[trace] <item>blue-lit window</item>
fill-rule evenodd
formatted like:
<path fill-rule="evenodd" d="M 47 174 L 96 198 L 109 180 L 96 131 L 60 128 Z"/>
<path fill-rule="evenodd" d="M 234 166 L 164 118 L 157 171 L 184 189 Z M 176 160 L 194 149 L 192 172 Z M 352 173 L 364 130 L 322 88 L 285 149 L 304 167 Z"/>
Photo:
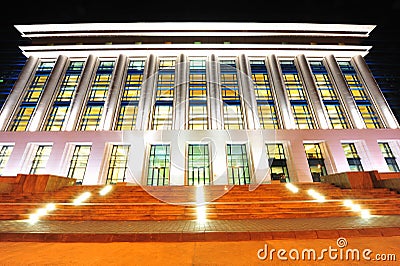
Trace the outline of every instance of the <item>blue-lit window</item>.
<path fill-rule="evenodd" d="M 152 125 L 152 129 L 172 129 L 173 113 L 173 100 L 174 96 L 175 76 L 175 67 L 176 61 L 172 59 L 164 59 L 159 61 L 159 65 L 157 79 L 157 88 L 156 99 L 153 114 Z"/>
<path fill-rule="evenodd" d="M 43 171 L 46 167 L 48 159 L 49 159 L 52 148 L 52 145 L 39 145 L 36 147 L 36 151 L 32 161 L 31 167 L 29 173 L 30 174 L 36 174 L 43 173 Z"/>
<path fill-rule="evenodd" d="M 297 69 L 295 65 L 294 60 L 281 60 L 280 64 L 284 80 L 287 94 L 290 102 L 296 125 L 298 129 L 311 129 L 315 128 L 315 124 L 307 98 L 305 94 L 306 93 L 304 89 Z"/>
<path fill-rule="evenodd" d="M 354 143 L 342 143 L 342 147 L 344 151 L 346 157 L 351 171 L 363 171 L 363 167 L 362 165 L 360 156 L 358 154 L 356 147 Z"/>
<path fill-rule="evenodd" d="M 209 148 L 208 144 L 189 144 L 188 147 L 188 179 L 187 181 L 188 185 L 209 185 L 211 181 L 210 178 L 210 167 L 209 152 Z"/>
<path fill-rule="evenodd" d="M 9 126 L 8 130 L 13 131 L 25 131 L 29 124 L 31 118 L 37 106 L 41 96 L 47 83 L 49 77 L 52 71 L 56 61 L 42 61 L 39 65 L 34 76 L 32 81 L 30 85 L 26 91 L 22 101 L 18 107 L 12 120 Z"/>
<path fill-rule="evenodd" d="M 120 108 L 116 128 L 116 130 L 133 130 L 135 127 L 136 119 L 138 110 L 138 106 L 141 94 L 141 87 L 143 79 L 143 75 L 145 63 L 145 59 L 132 59 L 129 63 L 127 71 L 127 75 L 120 105 Z"/>
<path fill-rule="evenodd" d="M 15 59 L 13 58 L 12 62 L 8 63 L 5 63 L 1 65 L 0 66 L 1 71 L 0 72 L 0 109 L 1 109 L 11 91 L 12 91 L 14 85 L 18 79 L 20 73 L 25 63 L 26 59 L 25 57 L 16 57 Z"/>
<path fill-rule="evenodd" d="M 247 152 L 246 144 L 227 144 L 226 148 L 227 158 L 227 163 L 228 183 L 235 185 L 242 185 L 250 183 L 250 169 Z"/>
<path fill-rule="evenodd" d="M 326 167 L 325 166 L 324 157 L 321 148 L 320 143 L 305 143 L 304 146 L 305 151 L 306 155 L 313 181 L 315 182 L 319 182 L 321 177 L 322 176 L 327 175 Z"/>
<path fill-rule="evenodd" d="M 236 64 L 235 60 L 220 60 L 220 80 L 222 99 L 223 103 L 224 119 L 224 125 L 225 129 L 244 129 L 243 120 L 243 115 L 241 105 L 241 97 L 239 92 L 239 88 L 237 70 Z"/>
<path fill-rule="evenodd" d="M 266 149 L 270 168 L 271 178 L 273 180 L 279 180 L 282 182 L 289 182 L 290 180 L 287 166 L 287 162 L 283 144 L 279 143 L 268 143 L 270 144 L 266 144 Z"/>
<path fill-rule="evenodd" d="M 45 125 L 44 130 L 49 131 L 58 131 L 62 130 L 68 112 L 70 108 L 72 103 L 72 99 L 74 98 L 77 86 L 79 82 L 80 78 L 84 65 L 85 61 L 71 61 L 62 82 L 57 95 L 51 109 Z"/>
<path fill-rule="evenodd" d="M 258 111 L 258 116 L 261 128 L 266 129 L 274 129 L 279 127 L 278 119 L 277 119 L 275 103 L 273 94 L 271 90 L 269 75 L 264 60 L 250 60 L 250 67 L 251 69 L 254 88 Z"/>
<path fill-rule="evenodd" d="M 2 174 L 4 169 L 8 162 L 14 147 L 14 145 L 1 145 L 0 148 L 0 177 Z"/>
<path fill-rule="evenodd" d="M 128 157 L 129 153 L 130 146 L 128 145 L 112 145 L 112 146 L 108 167 L 106 184 L 114 184 L 118 182 L 124 182 L 127 170 Z"/>
<path fill-rule="evenodd" d="M 89 91 L 88 100 L 86 104 L 80 124 L 79 129 L 83 131 L 98 130 L 100 125 L 101 118 L 103 113 L 104 106 L 106 101 L 113 72 L 115 61 L 100 61 L 99 65 Z"/>
<path fill-rule="evenodd" d="M 391 172 L 400 172 L 400 169 L 397 163 L 396 158 L 393 153 L 388 142 L 380 142 L 378 143 L 383 156 L 384 156 L 386 163 L 388 167 Z"/>
<path fill-rule="evenodd" d="M 362 117 L 367 128 L 383 128 L 382 123 L 376 110 L 370 98 L 361 81 L 358 76 L 356 71 L 349 61 L 338 61 L 339 66 L 344 76 L 351 93 L 354 99 Z"/>
<path fill-rule="evenodd" d="M 154 144 L 156 145 L 151 145 L 150 150 L 147 178 L 147 185 L 152 186 L 164 186 L 169 185 L 170 165 L 170 144 Z"/>
<path fill-rule="evenodd" d="M 67 177 L 74 178 L 76 179 L 76 183 L 81 184 L 82 184 L 85 175 L 86 169 L 90 154 L 91 150 L 91 145 L 75 145 L 68 172 Z"/>
<path fill-rule="evenodd" d="M 188 124 L 189 129 L 196 130 L 208 129 L 207 97 L 207 88 L 206 65 L 206 60 L 201 58 L 195 59 L 190 59 L 189 64 L 189 119 Z"/>
<path fill-rule="evenodd" d="M 348 120 L 342 106 L 339 98 L 336 91 L 333 86 L 329 78 L 328 72 L 322 62 L 323 61 L 310 61 L 309 63 L 314 79 L 317 89 L 327 112 L 332 128 L 337 129 L 344 129 L 349 128 Z"/>

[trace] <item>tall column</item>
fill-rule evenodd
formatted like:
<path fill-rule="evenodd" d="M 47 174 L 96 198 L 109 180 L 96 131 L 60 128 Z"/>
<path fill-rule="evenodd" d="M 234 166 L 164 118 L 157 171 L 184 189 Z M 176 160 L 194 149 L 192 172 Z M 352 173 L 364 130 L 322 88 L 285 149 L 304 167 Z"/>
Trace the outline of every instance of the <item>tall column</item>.
<path fill-rule="evenodd" d="M 346 109 L 347 114 L 349 114 L 349 119 L 354 127 L 360 129 L 365 128 L 365 124 L 363 120 L 352 95 L 349 89 L 335 58 L 333 55 L 327 55 L 324 59 L 327 69 L 329 73 L 332 78 L 332 80 L 341 96 L 344 108 Z"/>
<path fill-rule="evenodd" d="M 58 58 L 56 63 L 46 85 L 43 90 L 43 92 L 28 128 L 28 131 L 38 131 L 41 127 L 46 116 L 53 99 L 54 99 L 54 95 L 58 87 L 66 68 L 68 60 L 68 56 L 60 55 Z"/>
<path fill-rule="evenodd" d="M 208 123 L 210 129 L 224 129 L 223 107 L 222 103 L 222 99 L 220 85 L 219 70 L 218 63 L 218 59 L 216 55 L 212 54 L 209 59 L 208 64 L 207 71 L 208 69 L 207 81 L 208 87 L 207 85 L 208 104 L 207 109 L 208 107 L 208 119 L 209 119 Z"/>
<path fill-rule="evenodd" d="M 258 116 L 257 105 L 255 97 L 254 89 L 251 76 L 251 72 L 248 66 L 246 57 L 243 53 L 239 57 L 239 70 L 240 68 L 239 77 L 241 86 L 239 86 L 242 104 L 244 110 L 244 114 L 246 121 L 247 129 L 259 129 L 260 125 L 258 120 Z"/>
<path fill-rule="evenodd" d="M 386 127 L 394 128 L 398 128 L 399 125 L 393 113 L 377 83 L 374 77 L 364 59 L 361 55 L 357 55 L 352 58 L 351 61 L 360 74 L 365 87 L 369 92 L 371 96 L 371 100 L 375 103 L 375 107 L 380 115 L 381 120 L 382 120 Z"/>
<path fill-rule="evenodd" d="M 143 80 L 141 88 L 141 94 L 140 99 L 138 105 L 138 110 L 136 122 L 136 129 L 141 130 L 146 130 L 150 128 L 150 124 L 152 115 L 156 92 L 155 88 L 156 74 L 157 59 L 155 55 L 150 54 L 147 60 L 146 67 L 143 74 Z"/>
<path fill-rule="evenodd" d="M 180 54 L 177 61 L 176 68 L 176 82 L 174 91 L 173 114 L 173 121 L 172 128 L 177 130 L 182 129 L 188 129 L 188 100 L 187 102 L 188 96 L 188 65 L 186 57 L 184 54 Z"/>
<path fill-rule="evenodd" d="M 37 67 L 39 60 L 37 57 L 30 56 L 25 63 L 25 64 L 20 73 L 18 78 L 13 87 L 9 95 L 4 104 L 0 114 L 0 130 L 5 131 L 8 124 L 14 113 L 16 108 L 19 104 L 22 99 L 23 95 L 28 84 L 33 74 Z"/>
<path fill-rule="evenodd" d="M 296 61 L 298 65 L 300 74 L 301 74 L 309 100 L 309 104 L 312 106 L 318 124 L 321 129 L 328 129 L 330 124 L 328 124 L 329 117 L 325 110 L 324 105 L 319 95 L 318 90 L 315 84 L 314 80 L 313 75 L 309 66 L 306 58 L 304 54 L 296 56 Z"/>
<path fill-rule="evenodd" d="M 97 61 L 97 57 L 93 56 L 94 55 L 89 55 L 79 83 L 76 89 L 76 93 L 72 103 L 71 111 L 66 125 L 66 130 L 71 131 L 75 129 L 77 123 L 81 113 L 84 102 L 85 104 L 86 95 L 90 85 Z"/>
<path fill-rule="evenodd" d="M 125 76 L 127 64 L 127 56 L 121 54 L 118 58 L 113 77 L 110 85 L 110 89 L 107 100 L 105 104 L 105 113 L 103 126 L 101 128 L 104 130 L 112 130 L 117 114 L 119 104 L 122 92 L 123 81 Z"/>
<path fill-rule="evenodd" d="M 267 67 L 270 74 L 271 83 L 272 91 L 275 97 L 277 109 L 278 110 L 277 115 L 282 124 L 283 128 L 288 129 L 295 129 L 296 127 L 295 121 L 291 110 L 291 106 L 289 100 L 287 96 L 283 78 L 278 64 L 278 61 L 275 55 L 269 55 L 267 58 Z"/>

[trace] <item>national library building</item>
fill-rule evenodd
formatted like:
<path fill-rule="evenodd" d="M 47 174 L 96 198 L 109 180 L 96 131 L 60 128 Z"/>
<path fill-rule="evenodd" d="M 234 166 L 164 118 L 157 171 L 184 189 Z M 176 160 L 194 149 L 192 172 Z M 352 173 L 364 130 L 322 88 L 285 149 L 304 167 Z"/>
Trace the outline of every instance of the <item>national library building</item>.
<path fill-rule="evenodd" d="M 276 179 L 282 182 L 319 182 L 324 175 L 353 171 L 399 172 L 400 144 L 399 124 L 364 58 L 372 47 L 363 44 L 375 26 L 367 25 L 287 23 L 114 23 L 15 25 L 22 38 L 30 39 L 30 45 L 20 46 L 26 61 L 0 112 L 0 176 L 15 176 L 19 174 L 48 174 L 74 178 L 83 185 L 114 184 L 120 182 L 152 186 L 193 185 L 236 185 L 269 183 Z"/>

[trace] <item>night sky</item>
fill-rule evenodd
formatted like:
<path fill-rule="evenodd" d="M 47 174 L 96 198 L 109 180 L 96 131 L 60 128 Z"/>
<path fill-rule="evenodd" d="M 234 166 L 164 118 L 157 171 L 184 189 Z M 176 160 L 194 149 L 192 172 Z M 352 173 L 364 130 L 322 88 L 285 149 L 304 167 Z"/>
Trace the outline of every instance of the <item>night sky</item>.
<path fill-rule="evenodd" d="M 99 0 L 81 1 L 77 0 L 63 1 L 47 1 L 41 0 L 21 1 L 11 0 L 1 7 L 0 24 L 0 72 L 2 63 L 12 60 L 16 56 L 21 56 L 17 45 L 25 44 L 13 26 L 18 24 L 65 23 L 98 22 L 151 22 L 174 21 L 190 21 L 199 22 L 203 21 L 244 22 L 287 22 L 361 24 L 372 24 L 377 26 L 372 32 L 366 44 L 374 46 L 367 58 L 373 59 L 385 56 L 385 65 L 389 67 L 392 76 L 399 77 L 394 82 L 400 86 L 400 40 L 400 0 L 382 0 L 370 2 L 363 0 L 320 0 L 316 1 L 310 0 L 278 0 L 274 1 L 266 0 L 245 1 L 241 0 L 232 1 L 189 0 L 185 1 L 135 0 L 128 1 L 112 0 L 107 1 Z"/>

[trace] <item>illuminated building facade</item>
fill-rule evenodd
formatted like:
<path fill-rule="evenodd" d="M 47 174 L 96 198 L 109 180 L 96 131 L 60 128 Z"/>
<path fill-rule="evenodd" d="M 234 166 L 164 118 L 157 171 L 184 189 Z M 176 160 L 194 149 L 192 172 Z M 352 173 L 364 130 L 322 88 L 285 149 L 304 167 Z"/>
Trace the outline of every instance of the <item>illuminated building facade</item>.
<path fill-rule="evenodd" d="M 16 25 L 22 37 L 31 39 L 30 45 L 20 47 L 27 60 L 0 112 L 0 176 L 14 176 L 19 173 L 48 174 L 73 177 L 83 184 L 100 184 L 122 182 L 154 186 L 268 183 L 276 179 L 297 182 L 319 181 L 322 175 L 350 171 L 399 172 L 400 145 L 399 124 L 364 59 L 372 47 L 361 45 L 375 26 L 362 25 L 273 23 L 102 23 L 88 24 Z"/>

